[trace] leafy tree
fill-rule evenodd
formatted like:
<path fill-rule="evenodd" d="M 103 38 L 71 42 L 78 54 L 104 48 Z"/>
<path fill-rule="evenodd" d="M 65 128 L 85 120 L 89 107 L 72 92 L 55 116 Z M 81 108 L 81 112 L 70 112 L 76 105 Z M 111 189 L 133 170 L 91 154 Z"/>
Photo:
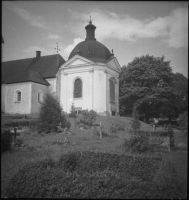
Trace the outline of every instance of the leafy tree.
<path fill-rule="evenodd" d="M 176 115 L 179 109 L 175 107 L 180 105 L 174 101 L 178 95 L 173 88 L 174 82 L 173 83 L 174 75 L 170 66 L 170 61 L 164 61 L 165 57 L 156 57 L 148 55 L 145 56 L 137 57 L 130 63 L 126 66 L 123 66 L 122 71 L 120 75 L 120 114 L 122 115 L 131 116 L 133 107 L 136 107 L 140 115 L 145 117 L 146 123 L 150 117 L 155 117 L 157 118 L 162 116 L 171 118 L 171 117 Z"/>
<path fill-rule="evenodd" d="M 45 132 L 54 131 L 56 130 L 56 126 L 60 124 L 61 123 L 62 128 L 66 127 L 69 123 L 68 122 L 61 106 L 58 99 L 52 94 L 49 92 L 48 94 L 47 92 L 40 107 L 38 122 L 38 129 Z"/>
<path fill-rule="evenodd" d="M 188 110 L 188 79 L 183 75 L 179 73 L 177 73 L 173 75 L 172 87 L 174 88 L 174 93 L 176 97 L 177 98 L 172 99 L 174 107 L 175 113 L 176 113 L 176 117 L 180 116 L 178 115 Z"/>

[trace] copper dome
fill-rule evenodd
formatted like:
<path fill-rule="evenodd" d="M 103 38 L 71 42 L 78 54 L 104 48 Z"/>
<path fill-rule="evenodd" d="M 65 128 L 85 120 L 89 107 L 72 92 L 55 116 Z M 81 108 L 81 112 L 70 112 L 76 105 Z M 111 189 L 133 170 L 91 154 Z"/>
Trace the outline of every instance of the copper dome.
<path fill-rule="evenodd" d="M 85 41 L 81 42 L 75 46 L 75 47 L 70 54 L 68 60 L 75 56 L 77 54 L 79 55 L 95 62 L 100 62 L 105 63 L 113 54 L 109 51 L 107 47 L 106 47 L 95 39 L 95 31 L 96 27 L 93 25 L 91 21 L 88 23 L 90 24 L 85 27 L 86 31 L 86 37 Z"/>

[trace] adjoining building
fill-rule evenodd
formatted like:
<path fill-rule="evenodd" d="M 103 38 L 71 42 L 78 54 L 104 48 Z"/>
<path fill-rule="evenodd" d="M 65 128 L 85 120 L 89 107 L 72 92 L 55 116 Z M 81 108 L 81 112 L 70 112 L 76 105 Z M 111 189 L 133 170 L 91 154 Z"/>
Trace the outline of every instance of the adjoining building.
<path fill-rule="evenodd" d="M 40 51 L 35 52 L 37 57 L 4 62 L 2 64 L 2 95 L 1 99 L 2 103 L 1 108 L 2 112 L 9 113 L 31 114 L 39 112 L 40 103 L 42 102 L 44 95 L 48 90 L 56 94 L 65 112 L 69 113 L 71 108 L 72 103 L 73 103 L 77 111 L 88 109 L 89 110 L 93 110 L 102 115 L 115 115 L 119 114 L 119 73 L 121 72 L 121 68 L 114 54 L 109 51 L 107 47 L 106 47 L 95 39 L 95 27 L 90 20 L 89 24 L 85 27 L 86 31 L 86 37 L 85 41 L 78 43 L 70 54 L 68 60 L 66 61 L 58 54 L 54 55 L 42 56 Z"/>

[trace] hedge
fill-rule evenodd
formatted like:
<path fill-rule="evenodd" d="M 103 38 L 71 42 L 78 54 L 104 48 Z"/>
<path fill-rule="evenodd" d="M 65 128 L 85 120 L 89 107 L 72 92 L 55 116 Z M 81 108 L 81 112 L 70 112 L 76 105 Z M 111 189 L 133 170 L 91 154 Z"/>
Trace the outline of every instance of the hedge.
<path fill-rule="evenodd" d="M 11 180 L 7 192 L 7 197 L 10 198 L 83 198 L 180 198 L 179 188 L 177 185 L 172 186 L 170 181 L 163 185 L 160 184 L 156 181 L 161 174 L 158 170 L 158 166 L 161 166 L 162 159 L 158 157 L 153 157 L 149 158 L 145 157 L 137 157 L 104 153 L 84 152 L 78 152 L 74 153 L 70 153 L 62 156 L 56 163 L 50 159 L 48 159 L 38 162 L 26 164 Z M 171 170 L 168 175 L 171 180 L 175 176 L 176 171 Z M 160 171 L 169 169 L 168 165 L 168 169 L 165 167 L 161 167 Z M 167 178 L 162 181 L 168 180 Z"/>
<path fill-rule="evenodd" d="M 2 131 L 1 136 L 1 153 L 11 150 L 12 142 L 12 135 L 10 131 L 11 130 L 0 130 Z"/>

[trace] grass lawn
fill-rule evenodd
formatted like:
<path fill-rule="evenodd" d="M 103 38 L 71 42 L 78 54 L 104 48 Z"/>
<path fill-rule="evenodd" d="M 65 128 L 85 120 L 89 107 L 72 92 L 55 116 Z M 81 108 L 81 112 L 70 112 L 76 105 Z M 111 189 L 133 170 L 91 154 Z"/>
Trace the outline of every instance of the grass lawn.
<path fill-rule="evenodd" d="M 10 180 L 17 171 L 26 163 L 31 161 L 42 160 L 43 158 L 50 157 L 55 160 L 59 159 L 61 155 L 71 151 L 89 151 L 109 153 L 124 154 L 130 154 L 125 152 L 122 146 L 124 139 L 130 137 L 129 131 L 131 123 L 131 118 L 121 117 L 108 117 L 98 116 L 95 123 L 99 123 L 101 122 L 103 126 L 103 130 L 111 136 L 109 137 L 105 137 L 101 139 L 93 134 L 92 130 L 82 130 L 73 126 L 74 122 L 70 118 L 72 126 L 70 130 L 71 134 L 57 134 L 59 133 L 40 134 L 30 129 L 21 132 L 19 138 L 23 139 L 25 146 L 20 148 L 13 148 L 13 150 L 9 152 L 3 153 L 1 156 L 1 197 L 4 197 L 5 191 L 8 185 Z M 176 168 L 180 183 L 183 189 L 183 194 L 182 198 L 186 198 L 187 184 L 187 151 L 185 151 L 179 149 L 169 152 L 164 152 L 162 156 L 170 159 Z M 110 124 L 111 122 L 115 123 L 119 123 L 123 125 L 126 131 L 121 131 L 114 133 L 109 133 Z M 187 139 L 187 135 L 182 135 L 177 131 L 175 131 L 175 141 L 177 145 L 180 141 L 186 143 Z M 141 122 L 141 130 L 152 131 L 152 127 L 149 125 Z M 64 144 L 65 139 L 70 143 Z M 151 155 L 149 152 L 149 156 Z"/>

